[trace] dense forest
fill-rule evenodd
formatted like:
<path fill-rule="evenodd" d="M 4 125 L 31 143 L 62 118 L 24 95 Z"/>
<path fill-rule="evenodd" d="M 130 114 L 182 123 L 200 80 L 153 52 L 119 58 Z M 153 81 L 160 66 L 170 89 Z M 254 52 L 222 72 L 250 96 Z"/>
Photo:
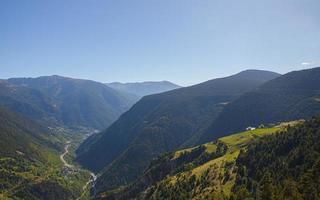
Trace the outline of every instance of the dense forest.
<path fill-rule="evenodd" d="M 302 125 L 291 127 L 284 133 L 280 133 L 266 137 L 262 140 L 249 146 L 248 150 L 241 153 L 237 160 L 238 171 L 235 185 L 233 192 L 232 199 L 261 199 L 265 200 L 286 199 L 297 199 L 313 200 L 320 199 L 320 117 L 315 117 Z"/>

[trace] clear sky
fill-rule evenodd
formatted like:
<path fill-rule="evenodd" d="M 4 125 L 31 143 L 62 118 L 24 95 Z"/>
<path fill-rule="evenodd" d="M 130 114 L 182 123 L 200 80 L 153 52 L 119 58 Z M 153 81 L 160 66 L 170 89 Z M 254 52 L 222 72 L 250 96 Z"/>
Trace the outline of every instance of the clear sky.
<path fill-rule="evenodd" d="M 250 68 L 271 70 L 282 73 L 299 69 L 320 66 L 320 0 L 314 0 L 130 0 L 0 0 L 0 78 L 17 77 L 31 77 L 56 74 L 71 77 L 91 79 L 103 82 L 119 81 L 124 82 L 155 80 L 168 80 L 183 85 L 188 85 L 214 78 L 232 74 Z"/>

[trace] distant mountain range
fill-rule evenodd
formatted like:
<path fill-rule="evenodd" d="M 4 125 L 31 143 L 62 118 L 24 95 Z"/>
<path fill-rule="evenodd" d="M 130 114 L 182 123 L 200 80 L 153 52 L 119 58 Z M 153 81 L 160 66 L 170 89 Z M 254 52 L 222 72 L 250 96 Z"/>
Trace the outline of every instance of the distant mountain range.
<path fill-rule="evenodd" d="M 23 114 L 33 119 L 50 126 L 65 126 L 73 128 L 88 127 L 95 129 L 103 129 L 107 127 L 119 117 L 124 112 L 130 108 L 138 99 L 135 95 L 133 95 L 117 91 L 101 83 L 88 80 L 75 79 L 58 76 L 45 76 L 36 78 L 16 78 L 0 81 L 0 105 L 12 110 Z"/>
<path fill-rule="evenodd" d="M 136 95 L 140 97 L 142 97 L 148 95 L 160 93 L 176 89 L 182 87 L 168 81 L 157 81 L 159 82 L 153 81 L 149 81 L 147 82 L 125 83 L 115 82 L 111 83 L 107 83 L 106 85 L 112 88 L 117 90 L 126 92 L 127 93 Z"/>
<path fill-rule="evenodd" d="M 248 70 L 229 77 L 211 80 L 194 86 L 182 88 L 167 92 L 144 97 L 127 112 L 125 113 L 105 131 L 88 139 L 78 150 L 78 161 L 83 165 L 94 171 L 103 171 L 96 185 L 96 190 L 108 189 L 112 189 L 135 180 L 143 171 L 147 166 L 149 162 L 159 154 L 177 149 L 186 146 L 190 146 L 197 143 L 201 135 L 202 131 L 208 127 L 220 113 L 226 105 L 238 98 L 245 93 L 254 89 L 264 83 L 281 75 L 273 72 L 254 70 Z"/>

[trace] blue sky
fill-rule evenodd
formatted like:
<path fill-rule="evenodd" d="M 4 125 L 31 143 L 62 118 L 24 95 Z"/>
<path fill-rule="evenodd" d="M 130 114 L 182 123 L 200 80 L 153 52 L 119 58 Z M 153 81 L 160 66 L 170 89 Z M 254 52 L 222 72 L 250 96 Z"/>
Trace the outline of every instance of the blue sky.
<path fill-rule="evenodd" d="M 320 0 L 314 0 L 163 0 L 56 0 L 52 1 L 36 0 L 23 1 L 19 0 L 0 0 L 0 78 L 17 77 L 31 77 L 56 74 L 71 77 L 91 79 L 103 82 L 119 81 L 124 82 L 155 80 L 168 80 L 183 85 L 188 85 L 214 78 L 233 74 L 245 69 L 264 69 L 284 73 L 289 71 L 320 66 Z"/>

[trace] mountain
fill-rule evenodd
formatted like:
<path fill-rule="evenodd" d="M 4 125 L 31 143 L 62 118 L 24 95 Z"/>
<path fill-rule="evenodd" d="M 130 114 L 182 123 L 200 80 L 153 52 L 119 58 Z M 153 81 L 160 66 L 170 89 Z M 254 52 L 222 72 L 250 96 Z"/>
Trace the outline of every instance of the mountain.
<path fill-rule="evenodd" d="M 140 97 L 142 97 L 148 95 L 160 93 L 176 89 L 182 87 L 168 81 L 160 81 L 158 82 L 154 81 L 149 81 L 147 82 L 125 83 L 115 82 L 111 83 L 107 83 L 106 85 L 114 89 L 139 96 Z"/>
<path fill-rule="evenodd" d="M 49 130 L 42 126 L 41 126 L 34 122 L 17 114 L 4 109 L 0 107 L 0 119 L 1 123 L 0 126 L 1 132 L 0 149 L 0 153 L 2 157 L 11 157 L 18 156 L 18 152 L 24 152 L 23 154 L 30 159 L 42 159 L 38 149 L 36 147 L 38 146 L 40 150 L 43 146 L 50 147 L 57 150 L 62 146 L 57 143 L 52 142 L 55 140 L 49 133 Z M 47 133 L 49 134 L 42 134 Z"/>
<path fill-rule="evenodd" d="M 311 69 L 291 72 L 270 81 L 260 86 L 259 88 L 244 95 L 227 105 L 217 119 L 209 127 L 202 136 L 200 140 L 200 143 L 206 142 L 231 133 L 243 130 L 250 126 L 256 127 L 262 124 L 276 123 L 280 121 L 286 121 L 310 117 L 320 112 L 320 67 Z"/>
<path fill-rule="evenodd" d="M 319 178 L 320 168 L 320 117 L 315 117 L 303 124 L 298 126 L 289 128 L 285 134 L 277 134 L 259 141 L 249 146 L 248 150 L 241 153 L 237 160 L 238 171 L 235 185 L 233 189 L 233 199 L 248 199 L 257 197 L 261 199 L 268 199 L 272 198 L 277 199 L 319 199 L 320 190 L 319 186 L 320 182 Z"/>
<path fill-rule="evenodd" d="M 128 186 L 111 191 L 105 191 L 97 194 L 95 199 L 121 200 L 128 199 L 155 200 L 170 199 L 203 199 L 232 200 L 255 199 L 318 199 L 320 190 L 319 186 L 320 154 L 320 117 L 315 117 L 305 122 L 299 121 L 279 124 L 275 127 L 262 128 L 230 135 L 202 145 L 165 154 L 152 161 L 143 174 L 134 182 Z"/>
<path fill-rule="evenodd" d="M 229 77 L 211 80 L 194 86 L 182 88 L 159 94 L 151 95 L 144 97 L 107 129 L 101 133 L 93 136 L 83 143 L 78 150 L 78 162 L 88 168 L 97 172 L 99 171 L 103 174 L 97 179 L 96 190 L 110 189 L 129 183 L 136 179 L 148 165 L 149 161 L 164 152 L 172 151 L 185 146 L 193 145 L 197 141 L 200 134 L 218 115 L 225 105 L 234 100 L 244 93 L 249 91 L 269 80 L 277 77 L 280 75 L 272 72 L 255 70 L 248 70 Z"/>
<path fill-rule="evenodd" d="M 57 110 L 54 106 L 54 101 L 50 98 L 39 91 L 30 88 L 22 87 L 11 84 L 4 80 L 0 80 L 0 105 L 10 110 L 21 113 L 33 119 L 39 120 L 42 119 L 46 119 L 46 121 L 51 121 L 53 124 L 53 119 L 47 116 L 52 116 L 57 114 Z"/>
<path fill-rule="evenodd" d="M 137 97 L 129 94 L 121 93 L 101 83 L 88 80 L 76 79 L 68 78 L 54 75 L 56 76 L 46 76 L 35 78 L 14 78 L 3 81 L 0 84 L 1 89 L 0 94 L 0 101 L 1 105 L 30 117 L 38 121 L 54 124 L 61 124 L 68 127 L 88 127 L 96 129 L 103 129 L 107 127 L 118 118 L 121 114 L 127 110 L 137 101 Z"/>
<path fill-rule="evenodd" d="M 80 183 L 81 177 L 81 173 L 69 174 L 62 174 L 62 164 L 59 158 L 59 153 L 62 149 L 62 141 L 58 140 L 48 129 L 16 113 L 0 108 L 0 189 L 0 199 L 73 199 L 78 196 L 82 192 Z M 67 180 L 72 180 L 72 183 Z"/>

